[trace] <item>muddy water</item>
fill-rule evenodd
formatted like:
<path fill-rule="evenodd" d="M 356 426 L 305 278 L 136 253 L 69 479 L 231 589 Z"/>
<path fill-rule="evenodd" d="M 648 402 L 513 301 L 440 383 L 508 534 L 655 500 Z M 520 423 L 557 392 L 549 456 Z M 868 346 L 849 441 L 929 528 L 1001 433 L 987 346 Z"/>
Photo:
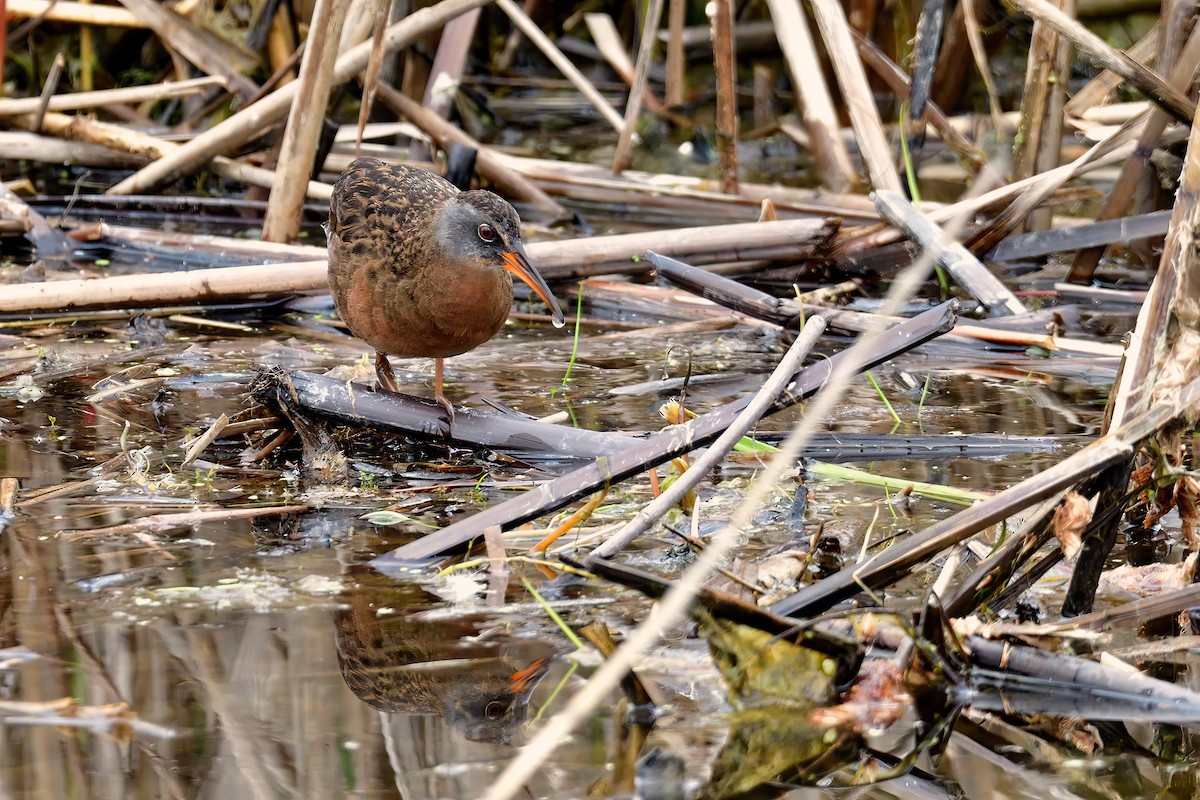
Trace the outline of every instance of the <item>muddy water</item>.
<path fill-rule="evenodd" d="M 356 362 L 364 350 L 250 314 L 223 317 L 244 329 L 216 328 L 185 319 L 67 321 L 5 329 L 0 384 L 0 466 L 21 480 L 23 503 L 0 537 L 0 798 L 469 798 L 481 796 L 530 730 L 556 711 L 597 666 L 595 655 L 578 654 L 525 587 L 527 580 L 573 629 L 597 619 L 622 632 L 645 616 L 647 601 L 597 582 L 516 562 L 506 579 L 475 567 L 398 584 L 361 567 L 369 557 L 566 468 L 560 464 L 513 464 L 439 447 L 359 435 L 343 441 L 353 468 L 352 488 L 313 485 L 298 470 L 299 449 L 287 445 L 260 463 L 243 462 L 265 439 L 219 441 L 200 466 L 182 466 L 182 444 L 220 414 L 243 410 L 253 369 L 264 364 L 319 371 Z M 700 412 L 751 391 L 787 345 L 778 334 L 738 328 L 716 333 L 622 339 L 588 329 L 568 388 L 557 388 L 571 358 L 569 333 L 524 323 L 448 366 L 448 392 L 454 401 L 478 406 L 485 395 L 538 417 L 565 410 L 576 424 L 600 430 L 655 430 L 663 391 L 613 395 L 611 388 L 684 375 L 690 355 L 693 374 L 718 378 L 689 388 L 689 406 Z M 980 491 L 1001 489 L 1055 462 L 1100 426 L 1110 365 L 1063 374 L 1038 358 L 1018 354 L 967 362 L 927 349 L 874 372 L 901 420 L 897 435 L 985 432 L 1062 438 L 1058 447 L 988 459 L 901 460 L 863 464 L 885 474 Z M 640 673 L 663 697 L 662 715 L 641 746 L 630 745 L 618 696 L 562 745 L 530 786 L 528 797 L 631 796 L 630 762 L 657 747 L 682 763 L 681 796 L 700 789 L 728 733 L 722 686 L 702 643 L 683 628 L 651 654 Z M 1137 753 L 1083 759 L 1054 744 L 1018 757 L 991 752 L 1002 740 L 965 722 L 937 765 L 853 795 L 867 797 L 1188 797 L 1195 793 L 1194 765 Z M 842 555 L 942 519 L 957 506 L 919 499 L 909 516 L 887 512 L 879 489 L 809 476 L 807 508 L 797 505 L 792 481 L 761 511 L 738 557 L 751 562 L 772 549 L 806 545 L 819 524 Z M 887 434 L 896 424 L 865 379 L 853 386 L 828 431 Z M 161 527 L 113 528 L 151 515 L 302 503 L 305 513 Z M 729 514 L 757 465 L 744 459 L 727 463 L 701 490 L 707 526 Z M 625 519 L 650 496 L 645 479 L 615 488 L 588 527 Z M 666 574 L 688 561 L 668 532 L 659 528 L 632 560 Z M 432 363 L 416 360 L 397 363 L 402 390 L 428 395 Z M 386 528 L 361 517 L 385 507 L 399 508 L 408 520 Z M 1062 584 L 1050 577 L 1035 591 L 1052 614 Z M 763 422 L 762 432 L 785 431 L 798 409 Z M 787 795 L 798 799 L 850 795 L 810 787 Z M 72 698 L 73 710 L 37 705 Z M 68 485 L 64 492 L 38 498 L 39 490 Z M 510 540 L 516 554 L 535 540 Z"/>

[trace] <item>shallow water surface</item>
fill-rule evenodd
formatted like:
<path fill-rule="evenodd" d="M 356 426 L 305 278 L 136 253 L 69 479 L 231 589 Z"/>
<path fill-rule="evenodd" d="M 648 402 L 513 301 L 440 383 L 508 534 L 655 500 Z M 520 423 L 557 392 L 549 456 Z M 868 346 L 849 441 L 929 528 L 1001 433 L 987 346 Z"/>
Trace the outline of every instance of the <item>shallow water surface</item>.
<path fill-rule="evenodd" d="M 82 317 L 10 327 L 0 342 L 0 467 L 21 480 L 21 504 L 0 537 L 0 797 L 28 800 L 71 798 L 468 798 L 481 796 L 520 744 L 597 668 L 598 655 L 575 649 L 526 587 L 533 587 L 572 629 L 600 620 L 620 634 L 645 617 L 648 600 L 599 582 L 516 559 L 505 576 L 474 564 L 404 582 L 385 578 L 362 566 L 370 557 L 517 492 L 571 465 L 508 460 L 364 433 L 338 438 L 350 464 L 351 487 L 323 486 L 304 474 L 295 441 L 254 463 L 247 457 L 267 444 L 263 433 L 221 439 L 194 464 L 183 465 L 183 445 L 218 417 L 246 409 L 254 370 L 264 364 L 316 371 L 355 364 L 365 352 L 361 344 L 299 327 L 318 319 L 233 311 L 219 328 L 193 318 Z M 866 379 L 856 382 L 824 429 L 834 435 L 988 433 L 1052 437 L 1055 442 L 999 457 L 918 458 L 853 463 L 885 475 L 981 492 L 1002 489 L 1056 462 L 1100 428 L 1111 364 L 1060 371 L 1063 363 L 1017 352 L 952 359 L 929 346 L 872 372 L 901 419 L 898 426 Z M 636 432 L 661 428 L 658 406 L 673 390 L 610 391 L 691 373 L 688 407 L 706 411 L 755 389 L 788 345 L 782 334 L 749 328 L 634 338 L 586 328 L 568 388 L 557 387 L 571 360 L 571 337 L 546 325 L 519 323 L 476 351 L 447 363 L 447 387 L 453 401 L 479 407 L 483 395 L 537 417 L 565 411 L 571 423 L 596 430 Z M 689 624 L 655 649 L 638 673 L 659 693 L 661 715 L 643 740 L 633 733 L 618 695 L 557 749 L 529 788 L 528 797 L 631 796 L 634 761 L 656 748 L 683 765 L 682 778 L 665 780 L 664 798 L 700 791 L 730 733 L 722 681 Z M 964 718 L 937 765 L 923 759 L 909 776 L 855 791 L 782 787 L 764 797 L 1188 797 L 1195 793 L 1194 762 L 1157 759 L 1148 751 L 1084 759 L 1050 740 L 1015 757 L 1007 739 Z M 893 511 L 881 489 L 813 474 L 781 485 L 738 550 L 739 560 L 752 563 L 777 550 L 805 548 L 819 528 L 835 565 L 951 514 L 960 506 L 917 498 L 909 515 Z M 700 487 L 702 534 L 729 516 L 760 463 L 744 456 L 728 461 Z M 645 478 L 614 486 L 591 520 L 558 543 L 571 548 L 599 527 L 626 519 L 651 496 Z M 661 526 L 634 549 L 632 564 L 673 575 L 691 559 L 675 534 Z M 203 508 L 243 509 L 298 504 L 309 510 L 247 519 L 146 520 Z M 401 390 L 428 396 L 432 362 L 396 361 Z M 888 602 L 912 607 L 941 561 L 918 571 Z M 798 407 L 761 422 L 760 435 L 784 432 L 803 414 Z M 374 525 L 362 514 L 387 507 L 405 515 L 393 526 Z M 1035 592 L 1053 615 L 1061 585 L 1051 580 Z M 508 537 L 509 555 L 521 554 L 536 538 Z M 45 707 L 68 697 L 73 707 Z"/>

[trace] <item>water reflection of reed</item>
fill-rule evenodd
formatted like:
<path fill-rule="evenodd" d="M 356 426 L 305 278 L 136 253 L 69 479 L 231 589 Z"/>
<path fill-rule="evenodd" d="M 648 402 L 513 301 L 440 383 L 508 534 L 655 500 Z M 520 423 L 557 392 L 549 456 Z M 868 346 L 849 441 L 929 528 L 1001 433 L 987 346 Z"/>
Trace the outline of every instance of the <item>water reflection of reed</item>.
<path fill-rule="evenodd" d="M 336 666 L 328 610 L 292 609 L 272 612 L 134 603 L 145 583 L 215 583 L 226 570 L 225 554 L 172 571 L 148 566 L 159 558 L 127 543 L 85 546 L 45 536 L 46 519 L 19 518 L 0 538 L 0 604 L 0 648 L 22 644 L 41 657 L 0 674 L 0 698 L 34 703 L 72 697 L 79 706 L 125 705 L 133 719 L 163 727 L 173 735 L 159 737 L 77 728 L 0 725 L 0 796 L 36 800 L 83 798 L 255 798 L 344 796 L 348 738 L 362 743 L 352 753 L 357 785 L 378 789 L 391 785 L 374 714 L 347 694 Z M 249 541 L 247 525 L 241 523 L 198 531 L 211 541 L 224 541 L 233 555 Z M 130 576 L 101 595 L 83 595 L 70 579 L 84 575 Z M 60 500 L 45 504 L 50 514 L 66 510 Z"/>
<path fill-rule="evenodd" d="M 167 544 L 177 563 L 133 540 L 82 543 L 55 536 L 58 529 L 120 524 L 164 499 L 124 486 L 119 502 L 88 487 L 26 509 L 0 536 L 0 647 L 26 646 L 42 658 L 0 672 L 0 699 L 43 701 L 70 696 L 87 705 L 123 702 L 140 718 L 175 730 L 175 739 L 128 739 L 78 730 L 0 725 L 0 796 L 32 800 L 75 798 L 477 797 L 495 776 L 495 766 L 514 750 L 491 743 L 518 734 L 528 713 L 526 685 L 516 692 L 501 725 L 479 728 L 481 741 L 467 741 L 467 719 L 487 715 L 488 703 L 446 713 L 445 696 L 477 686 L 512 687 L 512 676 L 548 654 L 505 638 L 479 642 L 485 623 L 422 623 L 420 616 L 378 616 L 382 602 L 365 591 L 344 596 L 348 609 L 279 608 L 266 612 L 234 609 L 139 606 L 140 587 L 211 586 L 241 567 L 297 575 L 329 572 L 329 550 L 291 552 L 284 558 L 263 558 L 262 537 L 247 523 L 208 525 Z M 22 408 L 6 402 L 0 414 L 28 432 L 42 431 L 52 415 L 68 439 L 33 450 L 33 475 L 22 490 L 90 479 L 90 466 L 114 458 L 125 418 L 134 420 L 134 443 L 165 451 L 183 424 L 229 409 L 235 390 L 226 387 L 211 397 L 195 391 L 166 415 L 167 434 L 142 404 L 114 402 L 82 421 L 78 399 L 66 390 Z M 922 413 L 927 430 L 1082 433 L 1099 419 L 1101 393 L 1079 383 L 1051 384 L 991 382 L 944 376 Z M 1046 771 L 1019 768 L 954 736 L 941 770 L 978 798 L 1000 785 L 1013 796 L 1045 796 Z M 530 797 L 578 796 L 611 765 L 616 715 L 609 712 L 556 755 L 557 776 L 534 785 Z M 879 470 L 976 488 L 1006 485 L 1059 454 L 991 461 L 899 462 L 879 465 Z M 681 693 L 673 701 L 677 717 L 654 732 L 655 741 L 671 740 L 693 771 L 702 774 L 725 732 L 710 700 L 695 707 Z M 1171 797 L 1194 791 L 1194 776 L 1153 759 L 1129 757 L 1128 763 L 1149 788 L 1176 785 Z M 888 429 L 877 398 L 866 389 L 854 395 L 836 429 Z M 644 399 L 583 406 L 597 414 L 656 421 Z M 454 680 L 405 681 L 403 668 L 440 661 Z M 708 698 L 712 677 L 682 679 L 673 673 L 665 677 L 682 692 Z M 211 346 L 225 369 L 245 367 L 244 344 Z M 510 381 L 511 361 L 471 373 L 482 387 Z M 888 393 L 903 417 L 915 426 L 916 395 L 898 401 L 893 388 Z M 80 591 L 76 580 L 119 577 L 91 596 Z M 1109 789 L 1107 773 L 1084 777 L 1098 791 Z M 825 503 L 849 493 L 838 486 L 817 495 Z M 634 360 L 614 372 L 644 378 Z M 391 604 L 402 610 L 422 604 L 411 597 Z M 580 380 L 611 382 L 603 369 Z M 823 797 L 821 789 L 805 789 L 795 797 Z M 864 790 L 863 797 L 887 797 L 887 789 Z M 784 428 L 791 418 L 780 414 L 769 425 Z M 362 557 L 350 546 L 347 561 Z"/>

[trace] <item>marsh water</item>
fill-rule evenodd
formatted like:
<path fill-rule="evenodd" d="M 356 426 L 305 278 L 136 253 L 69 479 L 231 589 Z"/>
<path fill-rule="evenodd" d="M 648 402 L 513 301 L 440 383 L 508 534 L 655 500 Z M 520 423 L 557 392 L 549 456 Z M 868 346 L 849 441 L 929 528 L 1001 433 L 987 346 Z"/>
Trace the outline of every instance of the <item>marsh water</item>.
<path fill-rule="evenodd" d="M 290 308 L 234 308 L 208 314 L 94 315 L 7 322 L 0 332 L 0 468 L 20 480 L 21 500 L 0 537 L 0 798 L 470 798 L 482 795 L 524 740 L 598 667 L 598 655 L 574 648 L 546 610 L 552 607 L 572 629 L 600 620 L 620 635 L 646 616 L 649 600 L 608 584 L 518 558 L 502 576 L 475 562 L 401 581 L 365 567 L 371 557 L 567 469 L 568 462 L 512 459 L 357 431 L 338 439 L 352 466 L 350 486 L 321 485 L 305 477 L 295 441 L 251 462 L 267 441 L 258 434 L 221 438 L 192 464 L 183 464 L 184 446 L 223 413 L 234 417 L 252 404 L 248 386 L 263 365 L 344 375 L 365 357 L 362 344 L 323 327 L 331 307 L 318 298 Z M 485 396 L 536 418 L 566 412 L 566 423 L 606 431 L 654 431 L 664 425 L 657 409 L 690 371 L 687 406 L 700 413 L 752 392 L 785 350 L 790 335 L 750 324 L 698 332 L 668 332 L 695 312 L 642 304 L 633 312 L 597 302 L 585 291 L 579 348 L 573 359 L 572 328 L 513 321 L 493 342 L 447 363 L 447 392 L 455 403 L 482 408 Z M 864 376 L 854 386 L 825 431 L 886 437 L 984 433 L 1036 438 L 998 456 L 912 457 L 847 463 L 893 477 L 982 492 L 1000 490 L 1054 463 L 1098 432 L 1116 364 L 1112 359 L 1077 360 L 1018 350 L 958 352 L 928 345 L 871 373 L 899 420 Z M 528 789 L 528 798 L 627 797 L 635 795 L 633 764 L 657 748 L 662 780 L 638 783 L 642 797 L 687 797 L 700 792 L 730 734 L 723 684 L 692 625 L 684 625 L 654 650 L 638 673 L 662 695 L 658 717 L 644 740 L 631 738 L 619 695 L 560 745 Z M 859 789 L 781 786 L 762 796 L 908 798 L 1193 797 L 1198 790 L 1195 757 L 1143 750 L 1102 750 L 1086 757 L 1050 739 L 1025 747 L 966 720 L 936 761 L 924 757 L 910 775 Z M 834 565 L 954 513 L 961 505 L 920 498 L 900 514 L 882 489 L 810 472 L 779 487 L 736 551 L 749 563 L 788 548 L 806 549 L 818 530 Z M 700 489 L 702 532 L 724 520 L 754 476 L 759 462 L 741 455 L 710 476 Z M 591 519 L 557 545 L 572 548 L 596 531 L 630 517 L 652 494 L 644 477 L 614 487 Z M 1133 325 L 1129 308 L 1087 305 L 1067 317 L 1068 335 L 1115 343 Z M 629 557 L 631 563 L 669 576 L 692 558 L 668 527 L 658 527 Z M 246 509 L 284 505 L 304 511 L 163 525 L 150 520 L 197 509 Z M 431 360 L 395 361 L 402 391 L 430 395 Z M 1065 579 L 1051 572 L 1030 594 L 1054 617 Z M 941 562 L 920 569 L 888 603 L 912 605 Z M 522 554 L 551 522 L 544 519 L 506 539 L 510 555 Z M 804 410 L 797 408 L 762 421 L 756 434 L 786 431 Z M 1195 655 L 1181 655 L 1171 665 L 1184 683 L 1197 683 Z M 1171 550 L 1169 531 L 1158 531 L 1139 559 Z M 383 508 L 398 512 L 383 526 L 363 516 Z M 1043 289 L 1043 283 L 1012 274 L 1019 288 Z"/>

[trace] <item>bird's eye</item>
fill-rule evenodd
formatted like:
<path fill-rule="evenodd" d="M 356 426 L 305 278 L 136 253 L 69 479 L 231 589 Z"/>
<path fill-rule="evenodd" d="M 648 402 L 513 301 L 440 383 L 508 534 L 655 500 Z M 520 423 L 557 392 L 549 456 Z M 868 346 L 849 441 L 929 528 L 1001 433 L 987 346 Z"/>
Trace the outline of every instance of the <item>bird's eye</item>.
<path fill-rule="evenodd" d="M 485 242 L 492 242 L 495 240 L 496 236 L 495 230 L 488 224 L 484 223 L 479 226 L 477 230 L 480 239 Z"/>
<path fill-rule="evenodd" d="M 504 708 L 503 704 L 497 701 L 492 701 L 485 707 L 485 715 L 490 719 L 495 719 L 499 717 L 503 714 Z"/>

